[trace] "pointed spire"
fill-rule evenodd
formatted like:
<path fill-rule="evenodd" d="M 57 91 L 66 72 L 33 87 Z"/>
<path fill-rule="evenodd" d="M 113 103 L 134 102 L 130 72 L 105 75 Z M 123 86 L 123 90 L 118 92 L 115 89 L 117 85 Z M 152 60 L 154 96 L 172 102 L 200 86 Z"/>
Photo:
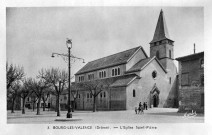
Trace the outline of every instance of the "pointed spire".
<path fill-rule="evenodd" d="M 150 43 L 156 42 L 164 39 L 168 39 L 170 40 L 167 27 L 166 25 L 165 18 L 163 14 L 163 10 L 161 9 L 157 24 L 154 35 L 153 39 Z"/>

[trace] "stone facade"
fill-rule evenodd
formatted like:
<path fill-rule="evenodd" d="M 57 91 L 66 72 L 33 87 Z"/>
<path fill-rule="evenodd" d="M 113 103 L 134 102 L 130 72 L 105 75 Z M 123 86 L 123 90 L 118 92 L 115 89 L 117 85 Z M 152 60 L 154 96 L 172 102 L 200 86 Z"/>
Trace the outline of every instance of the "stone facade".
<path fill-rule="evenodd" d="M 202 52 L 200 53 L 194 54 L 178 58 L 177 59 L 179 63 L 179 108 L 179 112 L 185 112 L 190 110 L 194 110 L 198 112 L 204 112 L 204 52 Z"/>

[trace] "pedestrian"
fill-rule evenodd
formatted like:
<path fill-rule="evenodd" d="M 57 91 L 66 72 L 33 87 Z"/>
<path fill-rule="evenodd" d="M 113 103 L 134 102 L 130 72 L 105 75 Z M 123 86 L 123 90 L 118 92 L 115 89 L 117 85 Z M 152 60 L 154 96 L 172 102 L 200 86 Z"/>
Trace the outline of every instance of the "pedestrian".
<path fill-rule="evenodd" d="M 145 108 L 147 111 L 147 101 L 145 104 Z"/>
<path fill-rule="evenodd" d="M 141 112 L 142 104 L 140 101 L 138 109 L 138 114 Z"/>
<path fill-rule="evenodd" d="M 144 111 L 146 107 L 146 103 L 144 101 L 143 103 Z"/>
<path fill-rule="evenodd" d="M 136 106 L 135 108 L 135 114 L 136 112 L 136 115 L 138 110 Z"/>

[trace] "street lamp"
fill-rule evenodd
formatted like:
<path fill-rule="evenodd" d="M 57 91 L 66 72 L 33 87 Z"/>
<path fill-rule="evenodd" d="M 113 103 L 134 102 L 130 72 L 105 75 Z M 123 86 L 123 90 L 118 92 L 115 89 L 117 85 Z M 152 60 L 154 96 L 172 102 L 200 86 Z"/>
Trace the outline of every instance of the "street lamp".
<path fill-rule="evenodd" d="M 71 98 L 70 100 L 71 91 L 70 87 L 71 83 L 71 65 L 70 61 L 71 63 L 71 58 L 73 58 L 83 60 L 83 63 L 85 63 L 84 59 L 82 58 L 76 57 L 72 55 L 71 56 L 72 41 L 72 40 L 67 38 L 66 43 L 66 45 L 68 49 L 68 55 L 66 54 L 52 53 L 52 56 L 50 57 L 54 57 L 55 54 L 59 56 L 66 57 L 68 57 L 68 71 L 69 75 L 68 80 L 68 107 L 67 118 L 72 118 L 71 109 Z"/>
<path fill-rule="evenodd" d="M 68 83 L 69 81 L 68 86 L 68 109 L 67 118 L 72 118 L 71 109 L 70 92 L 71 94 L 70 86 L 71 82 L 70 77 L 71 77 L 71 73 L 70 58 L 70 54 L 71 54 L 70 50 L 72 47 L 72 41 L 69 39 L 67 39 L 66 44 L 68 48 L 68 66 L 69 72 Z"/>

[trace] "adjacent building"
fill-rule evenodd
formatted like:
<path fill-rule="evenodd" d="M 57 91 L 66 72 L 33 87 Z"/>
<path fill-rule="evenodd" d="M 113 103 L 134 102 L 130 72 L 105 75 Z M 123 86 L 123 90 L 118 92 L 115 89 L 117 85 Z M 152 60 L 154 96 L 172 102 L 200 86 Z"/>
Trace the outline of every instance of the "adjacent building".
<path fill-rule="evenodd" d="M 186 56 L 180 57 L 175 59 L 179 62 L 179 112 L 184 112 L 192 110 L 199 112 L 204 112 L 204 52 L 199 52 L 201 53 L 197 53 Z"/>

